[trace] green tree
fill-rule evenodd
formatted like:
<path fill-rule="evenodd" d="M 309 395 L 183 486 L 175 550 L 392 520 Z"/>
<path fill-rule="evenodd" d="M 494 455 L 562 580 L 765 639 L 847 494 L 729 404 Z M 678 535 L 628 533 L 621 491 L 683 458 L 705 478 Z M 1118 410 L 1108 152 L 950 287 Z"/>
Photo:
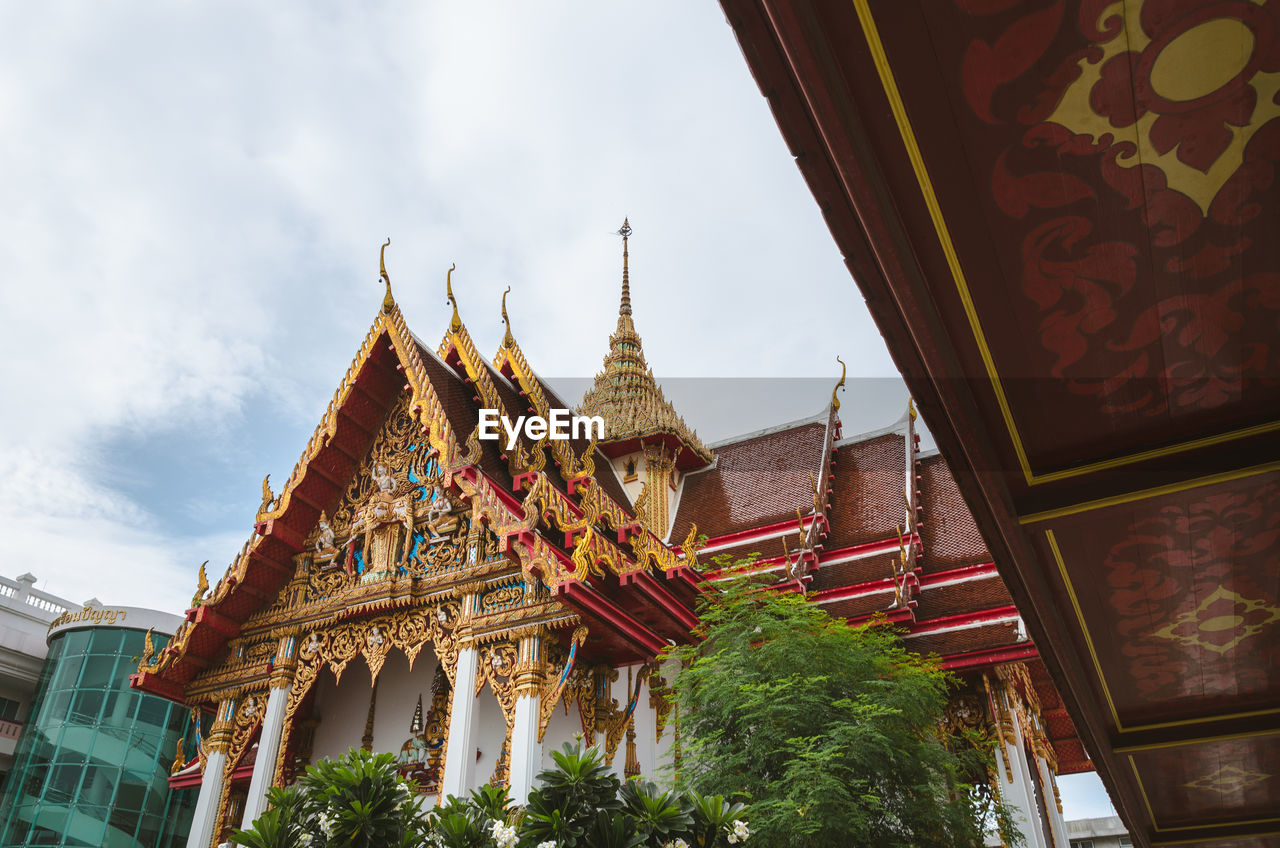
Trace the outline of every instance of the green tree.
<path fill-rule="evenodd" d="M 678 784 L 705 793 L 721 793 L 751 803 L 753 843 L 781 848 L 835 845 L 916 848 L 982 845 L 986 826 L 999 825 L 1010 843 L 1016 839 L 1007 813 L 981 786 L 991 747 L 975 737 L 947 737 L 941 729 L 948 688 L 947 676 L 935 661 L 910 653 L 888 626 L 850 627 L 795 594 L 769 592 L 747 580 L 738 580 L 703 598 L 699 642 L 673 651 L 683 666 L 672 685 L 684 743 Z"/>

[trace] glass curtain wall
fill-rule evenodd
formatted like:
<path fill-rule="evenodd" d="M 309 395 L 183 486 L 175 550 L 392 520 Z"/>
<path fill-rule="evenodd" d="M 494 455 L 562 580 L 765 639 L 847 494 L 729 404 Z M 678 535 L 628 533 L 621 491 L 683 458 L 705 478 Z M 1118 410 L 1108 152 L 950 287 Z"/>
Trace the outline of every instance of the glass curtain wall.
<path fill-rule="evenodd" d="M 53 637 L 26 728 L 0 798 L 0 848 L 27 846 L 89 846 L 107 848 L 168 848 L 185 844 L 196 796 L 194 791 L 171 792 L 167 780 L 178 739 L 186 735 L 190 717 L 185 707 L 130 689 L 128 678 L 143 651 L 143 631 L 101 627 L 68 631 Z M 168 637 L 152 638 L 158 651 Z"/>

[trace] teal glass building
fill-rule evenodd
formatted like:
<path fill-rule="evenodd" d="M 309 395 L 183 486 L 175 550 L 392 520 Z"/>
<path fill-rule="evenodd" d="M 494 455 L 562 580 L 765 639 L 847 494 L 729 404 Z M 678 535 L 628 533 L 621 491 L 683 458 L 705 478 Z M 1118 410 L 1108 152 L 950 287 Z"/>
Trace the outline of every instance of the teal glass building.
<path fill-rule="evenodd" d="M 130 689 L 129 678 L 144 650 L 145 631 L 126 626 L 128 610 L 137 621 L 150 611 L 119 609 L 121 622 L 107 625 L 103 616 L 96 624 L 92 617 L 51 629 L 49 650 L 27 724 L 0 799 L 0 848 L 24 848 L 28 846 L 88 846 L 108 848 L 168 848 L 185 845 L 197 793 L 169 790 L 168 777 L 178 739 L 187 735 L 189 713 L 179 705 Z M 157 651 L 167 642 L 167 636 L 152 636 Z"/>

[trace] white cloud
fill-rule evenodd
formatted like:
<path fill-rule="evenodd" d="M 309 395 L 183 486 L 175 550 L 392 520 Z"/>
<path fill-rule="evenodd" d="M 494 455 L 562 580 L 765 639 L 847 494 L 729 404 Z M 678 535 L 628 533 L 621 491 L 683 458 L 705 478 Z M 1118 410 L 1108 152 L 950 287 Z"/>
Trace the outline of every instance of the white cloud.
<path fill-rule="evenodd" d="M 510 284 L 513 327 L 535 366 L 545 374 L 590 376 L 598 367 L 616 316 L 620 257 L 615 228 L 631 216 L 633 299 L 648 358 L 659 376 L 835 376 L 834 354 L 842 352 L 856 374 L 890 376 L 893 367 L 717 7 L 670 1 L 644 4 L 496 3 L 480 4 L 11 4 L 0 8 L 0 321 L 0 375 L 8 391 L 1 413 L 0 519 L 20 566 L 84 594 L 176 608 L 188 600 L 196 562 L 229 560 L 249 531 L 261 473 L 286 476 L 380 303 L 375 252 L 385 235 L 395 292 L 415 330 L 432 344 L 444 329 L 443 273 L 452 261 L 464 318 L 485 351 L 497 346 L 500 292 Z M 192 479 L 144 458 L 129 472 L 156 483 L 135 489 L 112 477 L 100 452 L 123 437 L 135 445 L 176 430 L 222 477 Z M 742 430 L 772 424 L 766 410 Z M 178 498 L 185 504 L 181 523 L 168 510 Z"/>

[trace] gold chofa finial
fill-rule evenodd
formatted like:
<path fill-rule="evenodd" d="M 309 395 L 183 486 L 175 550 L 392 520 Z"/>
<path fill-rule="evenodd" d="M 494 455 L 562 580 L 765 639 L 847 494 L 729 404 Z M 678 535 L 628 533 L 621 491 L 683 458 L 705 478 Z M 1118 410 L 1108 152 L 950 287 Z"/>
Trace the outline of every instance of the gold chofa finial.
<path fill-rule="evenodd" d="M 155 650 L 152 635 L 155 627 L 147 629 L 144 638 L 144 642 L 142 660 L 140 665 L 149 665 L 153 663 L 155 655 Z"/>
<path fill-rule="evenodd" d="M 392 295 L 390 278 L 385 265 L 385 248 L 390 245 L 391 241 L 389 236 L 386 241 L 382 246 L 380 252 L 380 278 L 386 283 L 386 292 L 383 303 L 382 308 L 384 312 L 390 313 L 394 306 L 394 300 Z"/>
<path fill-rule="evenodd" d="M 908 404 L 908 410 L 911 422 L 914 422 L 917 418 L 918 414 L 914 405 L 914 401 L 913 397 L 909 397 Z"/>
<path fill-rule="evenodd" d="M 630 316 L 632 313 L 629 289 L 628 246 L 628 241 L 633 229 L 629 225 L 629 219 L 624 217 L 623 226 L 616 232 L 623 237 L 624 251 L 623 258 L 624 262 L 622 284 L 622 291 L 620 309 L 620 315 Z"/>
<path fill-rule="evenodd" d="M 836 359 L 842 365 L 842 374 L 837 384 L 833 389 L 831 402 L 833 411 L 839 412 L 840 404 L 836 393 L 845 385 L 847 369 L 844 362 L 837 355 Z"/>
<path fill-rule="evenodd" d="M 457 268 L 455 262 L 448 271 L 446 284 L 447 288 L 447 302 L 453 305 L 453 313 L 450 326 L 450 331 L 456 333 L 462 328 L 462 324 L 459 314 L 456 300 L 452 291 L 451 282 L 451 272 Z"/>
<path fill-rule="evenodd" d="M 505 325 L 505 332 L 502 344 L 504 348 L 510 348 L 514 343 L 509 318 L 506 307 L 506 296 L 512 290 L 509 285 L 502 295 L 501 310 L 502 319 Z"/>
<path fill-rule="evenodd" d="M 183 743 L 184 739 L 180 736 L 177 740 L 175 752 L 175 758 L 170 770 L 170 774 L 174 775 L 181 771 L 185 764 L 185 756 Z"/>
<path fill-rule="evenodd" d="M 191 604 L 192 608 L 198 607 L 209 587 L 206 571 L 208 559 L 200 565 L 198 573 L 198 585 Z"/>

